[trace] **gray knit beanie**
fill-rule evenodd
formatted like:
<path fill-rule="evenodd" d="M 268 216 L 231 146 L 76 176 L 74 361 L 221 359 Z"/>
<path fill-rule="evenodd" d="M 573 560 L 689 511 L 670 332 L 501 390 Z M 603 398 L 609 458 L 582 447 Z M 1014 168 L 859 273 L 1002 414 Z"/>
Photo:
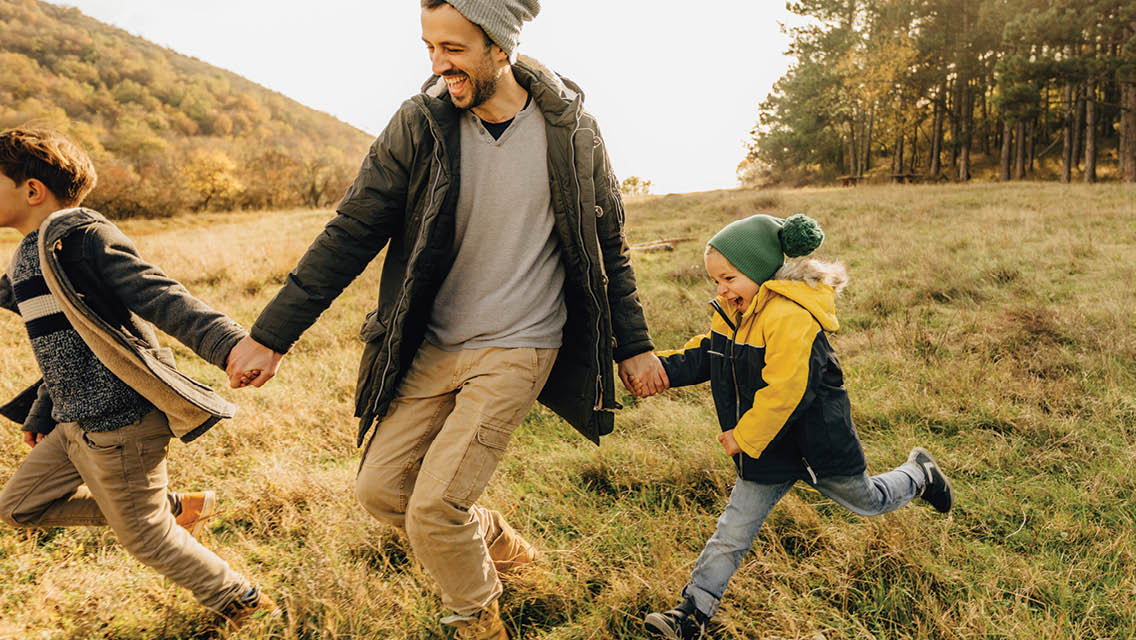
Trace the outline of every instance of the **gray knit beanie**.
<path fill-rule="evenodd" d="M 522 23 L 531 20 L 540 12 L 540 0 L 445 0 L 467 19 L 482 28 L 493 42 L 498 45 L 511 59 L 518 44 Z"/>

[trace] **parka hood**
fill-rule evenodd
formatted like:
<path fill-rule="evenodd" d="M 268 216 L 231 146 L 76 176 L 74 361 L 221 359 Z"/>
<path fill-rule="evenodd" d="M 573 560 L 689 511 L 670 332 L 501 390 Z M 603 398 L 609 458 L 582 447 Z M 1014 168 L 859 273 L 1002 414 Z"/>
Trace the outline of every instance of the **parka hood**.
<path fill-rule="evenodd" d="M 840 328 L 835 312 L 835 297 L 845 286 L 848 278 L 845 266 L 840 263 L 825 263 L 812 259 L 788 260 L 774 275 L 772 279 L 762 284 L 749 313 L 757 313 L 775 296 L 779 295 L 791 300 L 809 311 L 825 331 L 834 332 Z"/>

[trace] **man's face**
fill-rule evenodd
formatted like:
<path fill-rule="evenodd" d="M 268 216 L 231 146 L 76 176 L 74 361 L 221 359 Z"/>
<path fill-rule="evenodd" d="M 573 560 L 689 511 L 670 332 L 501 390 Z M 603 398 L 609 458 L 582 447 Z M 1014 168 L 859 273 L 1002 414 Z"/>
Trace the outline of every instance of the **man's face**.
<path fill-rule="evenodd" d="M 503 51 L 495 45 L 486 44 L 484 33 L 478 26 L 468 20 L 449 4 L 444 4 L 434 9 L 424 9 L 421 16 L 422 28 L 422 38 L 427 47 L 434 72 L 445 79 L 454 105 L 462 109 L 473 109 L 493 97 L 505 57 Z"/>

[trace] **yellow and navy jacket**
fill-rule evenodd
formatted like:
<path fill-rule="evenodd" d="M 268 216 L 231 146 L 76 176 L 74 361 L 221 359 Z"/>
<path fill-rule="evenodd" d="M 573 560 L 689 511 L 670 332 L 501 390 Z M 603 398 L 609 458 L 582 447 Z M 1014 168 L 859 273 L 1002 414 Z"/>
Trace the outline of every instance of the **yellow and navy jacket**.
<path fill-rule="evenodd" d="M 825 334 L 839 328 L 835 312 L 835 289 L 821 274 L 810 272 L 807 279 L 785 279 L 786 268 L 762 285 L 748 308 L 742 313 L 724 307 L 724 298 L 711 301 L 714 312 L 709 333 L 693 337 L 682 349 L 659 353 L 672 387 L 709 381 L 722 431 L 734 430 L 733 435 L 743 453 L 733 456 L 740 478 L 763 483 L 774 483 L 792 479 L 815 481 L 817 477 L 857 475 L 866 470 L 865 457 L 850 416 L 850 407 L 839 362 Z M 793 265 L 792 277 L 801 274 L 801 265 Z M 814 261 L 805 261 L 803 270 L 807 272 Z"/>

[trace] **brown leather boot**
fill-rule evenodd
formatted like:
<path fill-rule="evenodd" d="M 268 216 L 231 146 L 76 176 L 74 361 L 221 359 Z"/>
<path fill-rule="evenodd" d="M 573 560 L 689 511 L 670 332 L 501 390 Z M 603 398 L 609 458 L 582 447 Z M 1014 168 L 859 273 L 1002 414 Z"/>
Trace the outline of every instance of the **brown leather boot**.
<path fill-rule="evenodd" d="M 181 494 L 181 512 L 176 518 L 176 523 L 189 531 L 194 538 L 198 537 L 203 530 L 208 520 L 216 514 L 216 498 L 215 491 L 192 492 Z"/>
<path fill-rule="evenodd" d="M 476 614 L 468 616 L 453 616 L 446 618 L 441 622 L 457 627 L 455 638 L 462 640 L 508 640 L 508 635 L 500 615 L 498 602 L 495 600 L 487 607 Z"/>
<path fill-rule="evenodd" d="M 496 569 L 499 574 L 511 571 L 535 561 L 538 556 L 538 550 L 523 538 L 507 523 L 498 515 L 495 519 L 497 534 L 493 539 L 486 539 L 489 555 Z"/>

